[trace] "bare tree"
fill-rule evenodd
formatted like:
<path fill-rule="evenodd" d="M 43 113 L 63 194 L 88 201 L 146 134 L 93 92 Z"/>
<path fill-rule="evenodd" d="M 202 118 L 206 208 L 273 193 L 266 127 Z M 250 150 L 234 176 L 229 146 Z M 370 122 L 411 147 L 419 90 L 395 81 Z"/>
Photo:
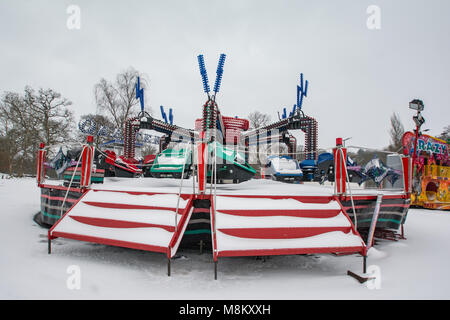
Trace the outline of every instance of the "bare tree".
<path fill-rule="evenodd" d="M 139 101 L 134 97 L 136 96 L 135 87 L 138 75 L 141 79 L 140 84 L 143 89 L 148 88 L 146 77 L 130 66 L 128 69 L 118 74 L 114 82 L 111 82 L 103 78 L 95 85 L 94 90 L 96 103 L 100 111 L 104 112 L 105 114 L 117 128 L 123 130 L 126 119 L 127 119 L 138 112 L 139 108 L 138 109 Z M 151 113 L 151 109 L 147 107 L 147 112 Z"/>
<path fill-rule="evenodd" d="M 37 118 L 33 116 L 30 104 L 32 100 L 13 92 L 5 92 L 2 98 L 1 108 L 2 122 L 6 124 L 2 131 L 3 140 L 2 149 L 6 156 L 11 176 L 15 170 L 19 175 L 27 171 L 26 167 L 34 160 L 38 142 L 37 138 L 39 135 Z"/>
<path fill-rule="evenodd" d="M 5 92 L 2 96 L 0 106 L 0 137 L 2 142 L 0 147 L 3 161 L 1 167 L 7 167 L 10 173 L 16 172 L 18 174 L 34 172 L 36 156 L 37 150 L 40 142 L 44 142 L 48 145 L 59 143 L 64 143 L 70 139 L 73 119 L 71 111 L 65 108 L 71 104 L 67 99 L 61 98 L 60 94 L 50 89 L 45 90 L 41 88 L 37 94 L 32 88 L 26 87 L 23 95 L 13 92 Z"/>
<path fill-rule="evenodd" d="M 150 155 L 157 154 L 159 149 L 159 147 L 153 144 L 151 144 L 147 143 L 146 145 L 145 143 L 141 149 L 141 153 L 144 158 L 146 155 Z"/>
<path fill-rule="evenodd" d="M 445 127 L 443 131 L 438 137 L 438 138 L 443 140 L 446 141 L 448 142 L 446 143 L 450 143 L 450 125 L 449 125 Z"/>
<path fill-rule="evenodd" d="M 252 129 L 256 129 L 264 126 L 270 123 L 270 116 L 266 114 L 264 114 L 258 111 L 256 111 L 249 114 L 248 117 L 250 124 L 250 128 Z"/>
<path fill-rule="evenodd" d="M 404 134 L 405 131 L 398 114 L 394 112 L 390 119 L 391 125 L 389 132 L 391 139 L 390 145 L 388 146 L 387 150 L 395 152 L 399 152 L 402 148 L 402 138 Z"/>
<path fill-rule="evenodd" d="M 38 121 L 39 125 L 39 134 L 42 141 L 51 146 L 55 144 L 67 142 L 71 138 L 74 128 L 73 124 L 74 120 L 73 112 L 66 107 L 72 105 L 72 102 L 61 96 L 61 94 L 51 89 L 40 89 L 36 95 L 33 89 L 27 87 L 25 90 L 25 98 Z"/>

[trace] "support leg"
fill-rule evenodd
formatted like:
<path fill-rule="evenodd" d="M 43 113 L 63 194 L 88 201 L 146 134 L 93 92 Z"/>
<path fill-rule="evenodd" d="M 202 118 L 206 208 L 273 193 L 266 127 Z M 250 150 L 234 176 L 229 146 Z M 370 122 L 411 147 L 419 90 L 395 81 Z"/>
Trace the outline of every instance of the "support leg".
<path fill-rule="evenodd" d="M 214 279 L 217 280 L 217 265 L 218 261 L 214 261 Z"/>
<path fill-rule="evenodd" d="M 51 239 L 49 236 L 48 241 L 48 254 L 51 254 Z"/>
<path fill-rule="evenodd" d="M 363 256 L 363 273 L 365 274 L 367 270 L 367 256 L 365 256 L 367 255 Z"/>
<path fill-rule="evenodd" d="M 168 270 L 167 270 L 169 278 L 171 275 L 171 260 L 172 259 L 168 258 Z"/>

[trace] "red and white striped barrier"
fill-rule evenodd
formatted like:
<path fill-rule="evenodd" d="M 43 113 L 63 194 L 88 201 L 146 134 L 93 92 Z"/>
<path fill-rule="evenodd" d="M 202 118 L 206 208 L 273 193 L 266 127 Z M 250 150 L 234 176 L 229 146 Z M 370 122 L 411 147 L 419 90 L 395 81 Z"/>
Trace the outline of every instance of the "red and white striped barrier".
<path fill-rule="evenodd" d="M 205 192 L 206 185 L 207 171 L 207 156 L 208 158 L 207 151 L 207 145 L 208 144 L 203 141 L 197 144 L 197 158 L 198 172 L 197 170 L 198 178 L 198 190 L 199 194 L 204 194 Z M 205 136 L 205 132 L 201 132 L 200 136 L 203 140 Z"/>
<path fill-rule="evenodd" d="M 170 260 L 175 254 L 192 213 L 193 195 L 181 195 L 177 210 L 178 195 L 157 193 L 117 191 L 103 191 L 91 189 L 87 191 L 57 223 L 50 229 L 48 234 L 50 247 L 50 240 L 60 237 L 96 243 L 130 248 L 165 253 Z"/>
<path fill-rule="evenodd" d="M 44 168 L 45 156 L 46 152 L 45 151 L 45 144 L 41 143 L 39 147 L 39 149 L 37 157 L 37 168 L 36 175 L 37 183 L 39 187 L 44 183 L 45 179 L 45 166 Z"/>
<path fill-rule="evenodd" d="M 335 190 L 337 195 L 342 195 L 346 193 L 346 167 L 347 153 L 347 149 L 343 147 L 342 142 L 342 138 L 336 138 L 336 148 L 333 149 L 334 164 L 335 172 Z"/>
<path fill-rule="evenodd" d="M 216 232 L 213 237 L 214 258 L 216 262 L 218 257 L 235 256 L 252 256 L 298 254 L 329 253 L 360 253 L 365 256 L 365 244 L 336 197 L 330 197 L 274 196 L 218 195 L 214 204 L 216 213 L 212 218 L 212 227 Z"/>
<path fill-rule="evenodd" d="M 82 156 L 82 165 L 80 183 L 80 188 L 85 189 L 90 188 L 91 184 L 91 179 L 92 169 L 94 157 L 93 136 L 88 136 L 87 139 L 87 144 L 83 147 Z"/>
<path fill-rule="evenodd" d="M 408 156 L 404 156 L 401 158 L 402 162 L 403 174 L 404 190 L 407 194 L 411 193 L 412 183 L 412 161 L 410 157 Z"/>

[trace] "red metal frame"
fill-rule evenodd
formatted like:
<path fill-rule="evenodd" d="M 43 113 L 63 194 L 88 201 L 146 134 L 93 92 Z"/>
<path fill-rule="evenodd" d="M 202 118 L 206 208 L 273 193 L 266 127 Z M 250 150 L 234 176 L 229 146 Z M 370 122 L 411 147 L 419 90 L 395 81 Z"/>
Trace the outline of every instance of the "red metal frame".
<path fill-rule="evenodd" d="M 93 153 L 93 146 L 89 143 L 83 148 L 82 157 L 82 167 L 80 181 L 80 188 L 89 188 L 91 184 L 91 175 L 93 159 L 94 154 Z"/>
<path fill-rule="evenodd" d="M 412 169 L 411 162 L 411 158 L 409 157 L 402 157 L 401 159 L 402 161 L 403 175 L 404 189 L 407 194 L 411 193 L 411 186 L 412 182 L 411 169 Z"/>
<path fill-rule="evenodd" d="M 195 195 L 192 195 L 188 202 L 183 210 L 183 214 L 179 222 L 176 230 L 169 244 L 167 251 L 167 256 L 170 260 L 171 256 L 171 249 L 174 248 L 180 238 L 184 232 L 189 221 L 188 217 L 190 217 L 193 208 L 193 200 L 195 199 Z"/>
<path fill-rule="evenodd" d="M 336 190 L 337 194 L 345 194 L 346 192 L 346 169 L 347 149 L 339 146 L 338 147 L 333 149 L 333 153 L 335 170 L 335 180 Z M 342 149 L 342 153 L 341 155 L 341 151 Z"/>
<path fill-rule="evenodd" d="M 263 249 L 241 250 L 232 250 L 234 251 L 226 250 L 218 252 L 218 257 L 226 257 L 249 256 L 258 256 L 281 255 L 286 255 L 309 254 L 325 254 L 329 253 L 333 254 L 354 253 L 361 253 L 361 247 L 333 247 L 311 248 L 295 248 L 273 249 Z M 214 260 L 217 261 L 217 258 Z"/>

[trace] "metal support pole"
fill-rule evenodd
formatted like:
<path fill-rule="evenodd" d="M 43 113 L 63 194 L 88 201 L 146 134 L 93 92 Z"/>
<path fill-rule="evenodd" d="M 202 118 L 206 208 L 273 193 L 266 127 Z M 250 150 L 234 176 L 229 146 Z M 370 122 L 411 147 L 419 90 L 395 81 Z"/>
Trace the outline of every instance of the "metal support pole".
<path fill-rule="evenodd" d="M 171 275 L 171 260 L 172 259 L 168 258 L 168 270 L 167 270 L 169 278 Z"/>
<path fill-rule="evenodd" d="M 406 239 L 404 235 L 404 225 L 402 222 L 401 227 L 401 239 L 405 240 Z"/>
<path fill-rule="evenodd" d="M 51 239 L 49 236 L 48 241 L 48 254 L 51 254 Z"/>
<path fill-rule="evenodd" d="M 363 273 L 365 274 L 367 270 L 367 257 L 365 254 L 363 257 Z"/>
<path fill-rule="evenodd" d="M 214 279 L 217 280 L 217 267 L 218 261 L 214 261 Z"/>

